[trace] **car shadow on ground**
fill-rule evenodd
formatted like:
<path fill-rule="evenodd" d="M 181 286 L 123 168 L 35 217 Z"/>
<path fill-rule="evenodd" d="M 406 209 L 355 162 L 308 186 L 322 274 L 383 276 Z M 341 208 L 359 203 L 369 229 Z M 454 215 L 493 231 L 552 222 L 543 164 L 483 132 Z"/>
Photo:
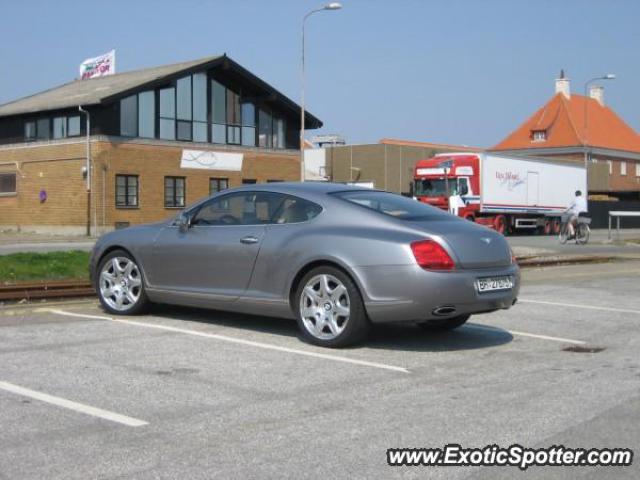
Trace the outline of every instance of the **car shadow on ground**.
<path fill-rule="evenodd" d="M 514 337 L 507 331 L 497 327 L 487 327 L 473 322 L 452 331 L 441 331 L 424 329 L 412 324 L 375 324 L 370 335 L 363 343 L 347 349 L 358 349 L 365 348 L 385 350 L 437 352 L 480 349 L 497 346 L 511 342 Z M 163 305 L 154 305 L 150 314 L 163 318 L 221 326 L 285 337 L 297 338 L 303 343 L 297 324 L 294 320 L 186 307 Z"/>
<path fill-rule="evenodd" d="M 365 346 L 369 348 L 377 349 L 410 351 L 439 352 L 469 350 L 487 348 L 497 346 L 511 342 L 514 338 L 508 331 L 495 327 L 485 327 L 476 323 L 469 323 L 454 330 L 448 331 L 425 329 L 412 324 L 383 324 L 375 325 L 371 335 L 367 340 Z"/>

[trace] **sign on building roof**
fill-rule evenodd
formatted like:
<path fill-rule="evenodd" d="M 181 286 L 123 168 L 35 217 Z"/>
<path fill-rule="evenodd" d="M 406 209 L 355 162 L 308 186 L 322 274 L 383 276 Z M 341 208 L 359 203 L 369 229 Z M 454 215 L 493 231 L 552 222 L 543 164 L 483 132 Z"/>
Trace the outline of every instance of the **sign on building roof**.
<path fill-rule="evenodd" d="M 105 54 L 84 60 L 81 64 L 79 70 L 81 79 L 88 79 L 101 76 L 110 75 L 115 73 L 115 50 L 112 50 Z"/>

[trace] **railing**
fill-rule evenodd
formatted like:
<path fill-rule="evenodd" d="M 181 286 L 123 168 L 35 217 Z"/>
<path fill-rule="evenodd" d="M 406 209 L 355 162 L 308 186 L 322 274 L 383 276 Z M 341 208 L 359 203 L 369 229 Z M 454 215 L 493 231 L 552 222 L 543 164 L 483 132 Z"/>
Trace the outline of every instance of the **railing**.
<path fill-rule="evenodd" d="M 611 240 L 612 222 L 612 217 L 616 217 L 616 224 L 617 238 L 620 238 L 620 217 L 640 217 L 640 211 L 610 211 L 608 219 L 608 239 Z"/>

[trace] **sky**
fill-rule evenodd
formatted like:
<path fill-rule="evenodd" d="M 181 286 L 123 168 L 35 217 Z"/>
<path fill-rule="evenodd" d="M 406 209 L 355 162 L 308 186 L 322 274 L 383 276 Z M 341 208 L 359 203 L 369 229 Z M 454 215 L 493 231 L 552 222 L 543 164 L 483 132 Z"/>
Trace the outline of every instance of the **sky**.
<path fill-rule="evenodd" d="M 498 143 L 554 94 L 554 80 L 562 67 L 571 81 L 572 92 L 582 93 L 587 79 L 613 72 L 617 80 L 605 82 L 605 102 L 638 132 L 640 126 L 640 0 L 343 0 L 343 10 L 318 12 L 307 20 L 307 61 L 306 102 L 308 110 L 324 122 L 324 127 L 309 134 L 336 133 L 344 135 L 348 143 L 374 143 L 384 137 L 486 147 Z M 73 80 L 83 59 L 116 49 L 118 72 L 194 59 L 224 53 L 298 103 L 301 88 L 300 73 L 301 21 L 306 12 L 323 5 L 322 0 L 146 0 L 72 1 L 0 0 L 0 104 Z"/>

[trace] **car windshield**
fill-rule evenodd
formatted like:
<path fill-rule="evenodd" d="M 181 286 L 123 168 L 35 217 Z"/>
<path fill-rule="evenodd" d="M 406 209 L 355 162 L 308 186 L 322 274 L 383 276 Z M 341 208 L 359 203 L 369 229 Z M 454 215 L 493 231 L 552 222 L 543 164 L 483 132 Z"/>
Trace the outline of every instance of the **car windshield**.
<path fill-rule="evenodd" d="M 411 221 L 422 220 L 441 220 L 451 218 L 448 214 L 441 210 L 419 202 L 396 194 L 379 191 L 359 191 L 353 191 L 337 192 L 332 194 L 342 199 L 372 210 L 403 220 Z"/>
<path fill-rule="evenodd" d="M 423 179 L 421 180 L 416 180 L 415 185 L 415 195 L 422 196 L 428 196 L 432 197 L 439 196 L 444 196 L 456 194 L 458 187 L 456 179 L 448 179 L 448 193 L 447 190 L 447 182 L 443 179 Z"/>

